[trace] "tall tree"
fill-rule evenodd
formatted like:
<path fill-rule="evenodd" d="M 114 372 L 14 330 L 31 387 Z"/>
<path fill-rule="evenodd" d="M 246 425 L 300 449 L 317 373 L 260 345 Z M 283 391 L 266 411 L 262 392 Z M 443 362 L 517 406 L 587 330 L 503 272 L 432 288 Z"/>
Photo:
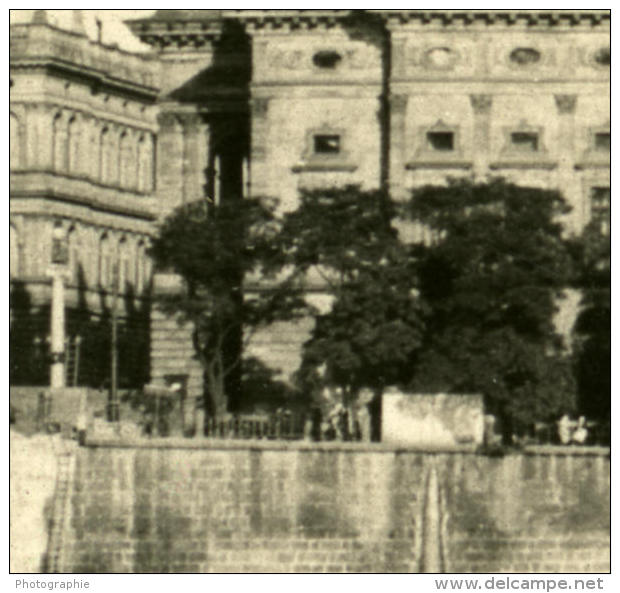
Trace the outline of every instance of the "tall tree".
<path fill-rule="evenodd" d="M 611 251 L 610 236 L 601 233 L 600 226 L 594 223 L 586 228 L 582 238 L 582 252 L 579 283 L 582 295 L 581 310 L 574 328 L 574 343 L 576 372 L 579 392 L 579 409 L 583 414 L 601 421 L 609 422 L 611 418 L 611 279 L 610 261 Z"/>
<path fill-rule="evenodd" d="M 575 389 L 569 361 L 553 322 L 562 291 L 571 280 L 572 262 L 568 243 L 563 237 L 560 217 L 569 210 L 561 195 L 555 191 L 518 186 L 498 179 L 484 184 L 459 179 L 443 187 L 424 187 L 414 192 L 406 210 L 409 217 L 428 226 L 436 240 L 417 248 L 421 294 L 431 307 L 422 353 L 417 359 L 412 386 L 419 391 L 478 392 L 484 394 L 487 409 L 501 418 L 506 439 L 534 421 L 549 419 L 575 407 Z"/>
<path fill-rule="evenodd" d="M 180 207 L 164 220 L 152 245 L 151 254 L 159 270 L 173 271 L 184 280 L 184 291 L 160 299 L 159 306 L 182 321 L 190 323 L 196 355 L 204 370 L 206 408 L 211 415 L 220 415 L 231 407 L 231 377 L 239 375 L 244 346 L 258 328 L 279 320 L 291 319 L 303 311 L 303 300 L 287 280 L 278 275 L 283 259 L 276 240 L 280 228 L 273 209 L 257 199 L 222 201 L 218 206 L 202 201 Z M 248 278 L 261 278 L 269 283 L 268 290 L 245 291 Z"/>
<path fill-rule="evenodd" d="M 281 238 L 293 268 L 308 281 L 316 281 L 331 298 L 331 307 L 316 314 L 314 330 L 304 347 L 302 363 L 299 376 L 305 387 L 319 391 L 326 389 L 337 390 L 345 407 L 351 405 L 363 388 L 369 389 L 379 395 L 385 386 L 396 383 L 402 383 L 408 372 L 410 359 L 419 346 L 422 334 L 421 305 L 416 288 L 416 276 L 408 249 L 400 240 L 393 224 L 395 210 L 387 195 L 380 191 L 363 191 L 354 185 L 340 189 L 302 190 L 299 208 L 285 217 Z"/>

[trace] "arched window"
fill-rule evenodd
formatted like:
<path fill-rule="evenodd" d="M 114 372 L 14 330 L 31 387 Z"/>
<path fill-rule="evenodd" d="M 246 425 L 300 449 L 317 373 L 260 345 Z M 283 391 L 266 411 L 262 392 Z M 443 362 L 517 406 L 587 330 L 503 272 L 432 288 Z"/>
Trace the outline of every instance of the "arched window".
<path fill-rule="evenodd" d="M 10 228 L 10 277 L 13 278 L 18 277 L 20 273 L 20 255 L 19 238 L 17 229 L 11 224 Z"/>
<path fill-rule="evenodd" d="M 68 159 L 67 126 L 65 118 L 61 112 L 58 112 L 54 118 L 53 127 L 53 167 L 56 172 L 66 172 L 68 168 Z"/>
<path fill-rule="evenodd" d="M 74 115 L 68 123 L 68 171 L 74 174 L 80 172 L 80 163 L 83 158 L 85 158 L 85 155 L 81 154 L 82 147 L 81 136 L 81 121 L 80 123 Z"/>
<path fill-rule="evenodd" d="M 15 169 L 20 167 L 21 163 L 21 149 L 20 126 L 19 121 L 16 115 L 10 112 L 10 169 Z"/>

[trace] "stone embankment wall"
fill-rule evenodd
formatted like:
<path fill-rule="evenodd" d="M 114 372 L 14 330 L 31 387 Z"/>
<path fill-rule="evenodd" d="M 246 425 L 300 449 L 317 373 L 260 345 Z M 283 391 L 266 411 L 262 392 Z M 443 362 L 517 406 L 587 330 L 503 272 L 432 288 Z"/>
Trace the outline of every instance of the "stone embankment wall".
<path fill-rule="evenodd" d="M 193 441 L 170 439 L 139 444 L 93 443 L 77 451 L 64 517 L 55 519 L 55 524 L 65 526 L 49 542 L 59 551 L 52 569 L 61 572 L 589 572 L 609 571 L 610 470 L 608 450 L 542 449 L 495 458 L 478 455 L 466 449 L 433 453 L 391 448 L 386 445 Z"/>

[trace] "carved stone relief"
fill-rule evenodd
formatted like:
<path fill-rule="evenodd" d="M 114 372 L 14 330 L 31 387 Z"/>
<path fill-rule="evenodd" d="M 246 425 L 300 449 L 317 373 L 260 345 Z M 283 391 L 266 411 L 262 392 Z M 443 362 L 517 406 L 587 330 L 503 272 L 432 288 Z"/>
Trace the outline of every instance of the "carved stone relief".
<path fill-rule="evenodd" d="M 577 101 L 577 95 L 554 95 L 554 97 L 559 114 L 569 114 L 574 113 Z"/>
<path fill-rule="evenodd" d="M 344 49 L 334 46 L 328 46 L 305 50 L 297 49 L 292 50 L 284 49 L 271 49 L 267 61 L 271 69 L 335 71 L 342 69 L 359 70 L 373 66 L 373 57 L 358 49 L 350 48 Z"/>
<path fill-rule="evenodd" d="M 269 97 L 256 97 L 252 99 L 252 116 L 260 118 L 264 118 L 267 116 L 269 105 Z"/>
<path fill-rule="evenodd" d="M 405 114 L 406 112 L 408 101 L 408 95 L 392 95 L 390 98 L 390 104 L 392 113 L 397 114 Z"/>
<path fill-rule="evenodd" d="M 489 114 L 492 106 L 492 95 L 481 94 L 479 95 L 470 95 L 470 101 L 473 109 L 476 114 Z"/>
<path fill-rule="evenodd" d="M 552 47 L 528 46 L 516 46 L 502 53 L 498 52 L 498 61 L 507 66 L 512 70 L 520 71 L 539 68 L 546 68 L 556 66 L 557 60 L 556 48 Z"/>
<path fill-rule="evenodd" d="M 426 70 L 449 71 L 454 70 L 456 66 L 469 61 L 467 48 L 458 50 L 442 45 L 436 46 L 419 46 L 409 47 L 406 52 L 406 63 L 408 67 L 421 68 Z"/>

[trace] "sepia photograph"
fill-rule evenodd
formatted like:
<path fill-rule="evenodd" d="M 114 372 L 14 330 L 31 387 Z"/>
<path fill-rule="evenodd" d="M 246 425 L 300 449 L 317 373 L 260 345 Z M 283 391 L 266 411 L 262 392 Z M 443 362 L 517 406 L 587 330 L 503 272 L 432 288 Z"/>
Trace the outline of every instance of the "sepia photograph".
<path fill-rule="evenodd" d="M 78 575 L 170 573 L 182 574 L 436 574 L 428 589 L 600 589 L 611 572 L 611 59 L 611 9 L 578 9 L 170 9 L 141 10 L 25 9 L 9 11 L 9 169 L 10 295 L 9 299 L 10 499 L 9 571 L 17 589 L 47 587 L 90 588 Z M 443 575 L 473 575 L 472 585 Z"/>

